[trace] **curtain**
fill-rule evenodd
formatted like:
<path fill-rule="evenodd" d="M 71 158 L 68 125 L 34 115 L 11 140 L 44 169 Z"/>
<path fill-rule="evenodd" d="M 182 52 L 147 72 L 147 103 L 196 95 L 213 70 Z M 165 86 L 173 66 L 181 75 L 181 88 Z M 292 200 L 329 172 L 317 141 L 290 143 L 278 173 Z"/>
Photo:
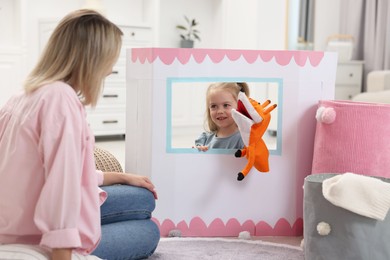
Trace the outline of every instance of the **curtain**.
<path fill-rule="evenodd" d="M 305 42 L 313 43 L 314 35 L 314 0 L 300 0 L 299 3 L 300 7 L 299 24 L 299 37 Z"/>
<path fill-rule="evenodd" d="M 340 33 L 354 35 L 355 42 L 352 59 L 364 61 L 363 84 L 363 91 L 366 91 L 366 77 L 368 72 L 375 70 L 390 70 L 390 0 L 340 0 Z"/>

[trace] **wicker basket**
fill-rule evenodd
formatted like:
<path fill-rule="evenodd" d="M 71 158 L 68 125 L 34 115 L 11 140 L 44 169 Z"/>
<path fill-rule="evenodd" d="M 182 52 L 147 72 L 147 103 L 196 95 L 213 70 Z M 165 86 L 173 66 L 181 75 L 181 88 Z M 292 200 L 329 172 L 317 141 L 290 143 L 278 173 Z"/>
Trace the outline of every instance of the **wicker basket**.
<path fill-rule="evenodd" d="M 108 151 L 98 147 L 95 147 L 94 152 L 95 161 L 96 169 L 100 170 L 104 172 L 123 172 L 123 170 L 118 160 L 109 152 Z"/>

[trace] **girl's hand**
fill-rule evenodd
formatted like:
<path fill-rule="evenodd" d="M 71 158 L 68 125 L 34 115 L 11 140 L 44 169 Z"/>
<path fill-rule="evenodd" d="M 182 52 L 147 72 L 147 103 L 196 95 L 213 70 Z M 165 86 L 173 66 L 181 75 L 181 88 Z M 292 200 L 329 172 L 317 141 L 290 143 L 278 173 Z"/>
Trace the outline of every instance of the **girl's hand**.
<path fill-rule="evenodd" d="M 195 147 L 192 148 L 196 148 L 200 151 L 201 151 L 205 152 L 208 151 L 209 147 L 208 149 L 208 146 L 202 146 L 198 145 Z"/>
<path fill-rule="evenodd" d="M 140 175 L 129 173 L 107 172 L 104 173 L 104 178 L 103 185 L 123 184 L 128 185 L 139 187 L 142 187 L 147 189 L 153 193 L 155 199 L 158 199 L 157 192 L 155 191 L 155 187 L 148 177 Z"/>

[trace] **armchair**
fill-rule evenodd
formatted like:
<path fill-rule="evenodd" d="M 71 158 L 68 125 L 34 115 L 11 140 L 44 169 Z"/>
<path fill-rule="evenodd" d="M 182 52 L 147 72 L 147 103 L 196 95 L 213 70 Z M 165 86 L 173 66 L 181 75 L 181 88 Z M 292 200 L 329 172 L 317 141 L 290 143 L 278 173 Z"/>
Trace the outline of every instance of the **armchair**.
<path fill-rule="evenodd" d="M 359 94 L 353 97 L 352 101 L 366 102 L 377 103 L 381 103 L 390 104 L 390 70 L 379 70 L 373 71 L 368 73 L 367 78 L 367 91 Z"/>

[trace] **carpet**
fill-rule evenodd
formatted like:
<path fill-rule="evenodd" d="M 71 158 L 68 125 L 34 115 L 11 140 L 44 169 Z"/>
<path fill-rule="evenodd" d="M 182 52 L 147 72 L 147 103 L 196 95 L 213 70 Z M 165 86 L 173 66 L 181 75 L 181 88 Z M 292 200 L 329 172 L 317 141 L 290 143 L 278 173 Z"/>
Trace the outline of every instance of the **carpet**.
<path fill-rule="evenodd" d="M 155 252 L 148 260 L 207 260 L 211 259 L 220 260 L 258 260 L 300 260 L 304 259 L 303 250 L 299 247 L 287 245 L 283 245 L 255 240 L 248 240 L 221 238 L 162 238 Z"/>

